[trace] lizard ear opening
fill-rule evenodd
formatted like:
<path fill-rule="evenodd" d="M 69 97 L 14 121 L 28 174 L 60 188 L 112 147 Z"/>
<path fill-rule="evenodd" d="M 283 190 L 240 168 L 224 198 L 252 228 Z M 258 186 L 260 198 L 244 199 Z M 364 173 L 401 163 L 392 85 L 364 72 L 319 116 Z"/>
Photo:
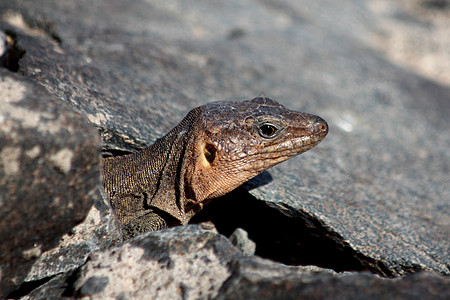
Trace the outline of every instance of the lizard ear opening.
<path fill-rule="evenodd" d="M 215 158 L 216 154 L 216 148 L 213 144 L 207 143 L 206 142 L 203 148 L 203 153 L 206 160 L 209 164 L 212 164 Z"/>

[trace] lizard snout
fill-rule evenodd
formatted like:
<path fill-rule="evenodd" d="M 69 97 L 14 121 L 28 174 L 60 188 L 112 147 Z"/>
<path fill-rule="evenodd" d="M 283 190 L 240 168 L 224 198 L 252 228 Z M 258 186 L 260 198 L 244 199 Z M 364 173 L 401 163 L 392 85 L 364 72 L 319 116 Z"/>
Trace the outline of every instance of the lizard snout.
<path fill-rule="evenodd" d="M 324 137 L 327 135 L 329 127 L 328 126 L 327 122 L 322 118 L 318 116 L 313 115 L 309 115 L 308 121 L 310 122 L 311 126 L 311 128 L 310 126 L 312 132 L 321 136 Z"/>

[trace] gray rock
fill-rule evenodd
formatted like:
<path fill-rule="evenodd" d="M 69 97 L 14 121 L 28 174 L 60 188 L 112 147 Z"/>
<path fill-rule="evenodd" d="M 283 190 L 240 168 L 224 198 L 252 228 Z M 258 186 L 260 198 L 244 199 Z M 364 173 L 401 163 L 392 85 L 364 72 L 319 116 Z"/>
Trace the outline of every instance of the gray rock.
<path fill-rule="evenodd" d="M 291 263 L 312 264 L 339 271 L 368 270 L 381 275 L 392 277 L 424 270 L 433 270 L 449 276 L 450 256 L 449 156 L 450 88 L 391 62 L 391 57 L 380 52 L 371 39 L 385 32 L 380 26 L 388 14 L 378 14 L 372 7 L 378 1 L 267 1 L 251 2 L 231 1 L 193 2 L 186 6 L 186 1 L 157 2 L 112 0 L 106 5 L 102 2 L 80 1 L 75 5 L 69 2 L 17 0 L 0 2 L 1 30 L 15 33 L 15 49 L 26 49 L 26 54 L 19 62 L 19 73 L 41 84 L 51 93 L 87 117 L 101 132 L 105 149 L 111 152 L 134 151 L 152 143 L 176 124 L 190 108 L 212 100 L 250 98 L 263 91 L 290 108 L 319 114 L 329 122 L 330 132 L 325 141 L 314 150 L 278 166 L 240 190 L 224 207 L 214 218 L 223 220 L 217 228 L 228 235 L 237 227 L 242 227 L 257 244 L 257 254 Z M 403 15 L 400 7 L 396 5 L 395 22 L 413 31 L 415 26 L 433 28 L 413 14 Z M 428 283 L 427 276 L 417 275 L 414 281 Z M 9 55 L 8 60 L 17 60 L 20 55 Z M 85 290 L 95 290 L 93 284 Z M 268 241 L 273 244 L 268 252 Z"/>
<path fill-rule="evenodd" d="M 11 298 L 19 298 L 19 296 L 21 300 L 27 300 L 44 299 L 55 300 L 63 298 L 70 298 L 72 294 L 71 285 L 68 284 L 73 282 L 73 280 L 71 281 L 72 272 L 68 272 L 57 275 L 53 277 L 45 283 L 41 284 L 36 288 L 24 296 L 21 294 Z"/>
<path fill-rule="evenodd" d="M 322 269 L 309 270 L 304 267 L 289 267 L 255 257 L 245 257 L 232 265 L 232 275 L 223 285 L 216 300 L 231 299 L 406 299 L 448 299 L 450 295 L 450 279 L 426 272 L 409 275 L 400 279 L 386 279 L 367 272 L 359 273 L 350 272 L 338 274 Z"/>
<path fill-rule="evenodd" d="M 450 279 L 431 273 L 419 273 L 398 279 L 385 279 L 368 272 L 358 273 L 353 272 L 337 273 L 333 271 L 312 266 L 288 266 L 254 256 L 244 256 L 221 235 L 204 230 L 199 226 L 189 225 L 151 233 L 140 236 L 109 249 L 93 253 L 85 266 L 81 268 L 74 286 L 68 294 L 68 288 L 62 288 L 61 280 L 52 282 L 54 289 L 49 290 L 44 286 L 25 299 L 44 299 L 50 296 L 84 297 L 133 299 L 137 298 L 156 299 L 294 299 L 304 298 L 325 299 L 378 299 L 386 297 L 392 299 L 447 299 L 450 295 Z"/>
<path fill-rule="evenodd" d="M 96 250 L 106 248 L 120 241 L 121 237 L 120 227 L 117 219 L 113 214 L 111 206 L 104 193 L 102 193 L 102 197 L 94 203 L 84 221 L 73 228 L 70 232 L 62 236 L 57 246 L 41 255 L 33 265 L 25 280 L 26 281 L 34 281 L 52 277 L 57 274 L 68 272 L 75 269 L 83 264 L 90 253 Z"/>
<path fill-rule="evenodd" d="M 238 228 L 230 235 L 229 239 L 231 243 L 245 255 L 255 255 L 256 245 L 253 241 L 248 238 L 248 233 L 244 230 L 242 228 Z"/>
<path fill-rule="evenodd" d="M 227 264 L 231 259 L 241 256 L 240 252 L 232 246 L 226 238 L 220 235 L 204 230 L 197 224 L 154 232 L 139 236 L 122 244 L 100 252 L 95 252 L 81 269 L 78 279 L 74 284 L 76 295 L 100 298 L 118 298 L 127 299 L 144 298 L 151 299 L 210 299 L 215 297 L 222 284 L 230 275 Z"/>
<path fill-rule="evenodd" d="M 0 92 L 1 96 L 0 111 L 0 251 L 1 282 L 0 295 L 4 296 L 23 281 L 33 264 L 44 252 L 54 247 L 62 236 L 83 220 L 95 200 L 99 199 L 100 175 L 100 161 L 98 153 L 100 145 L 98 135 L 92 127 L 78 114 L 70 110 L 65 103 L 55 99 L 43 88 L 37 84 L 11 73 L 4 69 L 0 69 Z"/>

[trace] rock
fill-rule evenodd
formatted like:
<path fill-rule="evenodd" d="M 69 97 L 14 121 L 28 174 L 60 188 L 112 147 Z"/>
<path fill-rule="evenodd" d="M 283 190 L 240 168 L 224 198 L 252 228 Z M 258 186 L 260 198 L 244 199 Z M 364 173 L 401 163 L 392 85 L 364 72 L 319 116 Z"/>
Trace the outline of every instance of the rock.
<path fill-rule="evenodd" d="M 231 299 L 360 299 L 446 299 L 450 296 L 450 279 L 426 272 L 407 276 L 400 279 L 385 279 L 367 272 L 359 273 L 350 272 L 338 274 L 320 268 L 309 270 L 304 267 L 288 267 L 255 257 L 246 257 L 233 264 L 231 277 L 224 283 L 216 300 Z"/>
<path fill-rule="evenodd" d="M 333 271 L 312 266 L 288 266 L 254 256 L 245 256 L 231 246 L 225 237 L 203 229 L 196 225 L 188 225 L 142 235 L 106 250 L 95 252 L 72 280 L 76 279 L 73 288 L 62 282 L 72 282 L 66 278 L 56 277 L 24 299 L 45 299 L 49 297 L 83 297 L 132 299 L 136 298 L 159 299 L 294 299 L 302 298 L 327 299 L 379 299 L 384 297 L 399 299 L 447 299 L 450 295 L 450 279 L 431 273 L 419 273 L 399 279 L 385 279 L 368 272 L 357 273 L 353 272 L 337 273 Z"/>
<path fill-rule="evenodd" d="M 2 97 L 0 105 L 0 239 L 0 274 L 1 280 L 0 295 L 5 296 L 22 282 L 36 260 L 40 258 L 45 251 L 54 247 L 62 236 L 83 220 L 92 204 L 99 196 L 100 179 L 99 140 L 97 132 L 78 114 L 70 110 L 67 105 L 51 96 L 44 88 L 22 77 L 11 73 L 4 69 L 0 69 L 0 93 Z"/>
<path fill-rule="evenodd" d="M 60 240 L 56 247 L 42 254 L 39 258 L 33 265 L 25 280 L 29 282 L 51 277 L 61 273 L 66 273 L 79 267 L 85 262 L 89 254 L 96 250 L 106 248 L 120 241 L 121 241 L 121 233 L 119 223 L 113 214 L 111 206 L 103 192 L 101 198 L 94 203 L 84 221 L 73 228 L 70 233 L 66 233 Z"/>
<path fill-rule="evenodd" d="M 33 290 L 25 295 L 21 294 L 9 296 L 14 299 L 20 298 L 21 300 L 48 299 L 56 300 L 64 297 L 68 298 L 71 294 L 71 284 L 69 287 L 69 282 L 70 284 L 74 283 L 70 281 L 73 272 L 67 272 L 55 276 L 37 285 L 38 287 L 35 286 L 30 289 Z"/>
<path fill-rule="evenodd" d="M 446 0 L 401 0 L 393 2 L 388 0 L 379 0 L 370 2 L 368 7 L 375 15 L 373 26 L 377 29 L 370 34 L 364 37 L 370 45 L 383 53 L 391 60 L 400 65 L 413 70 L 421 75 L 434 81 L 440 82 L 445 85 L 450 85 L 450 53 L 448 49 L 450 38 L 448 31 L 450 24 L 450 2 Z"/>
<path fill-rule="evenodd" d="M 225 237 L 203 230 L 199 225 L 189 225 L 141 235 L 122 244 L 100 252 L 95 252 L 81 269 L 79 276 L 74 286 L 77 295 L 99 298 L 111 298 L 120 297 L 124 299 L 131 298 L 164 299 L 182 298 L 187 299 L 210 299 L 215 297 L 222 284 L 230 275 L 227 264 L 231 259 L 240 256 L 239 251 L 233 247 Z"/>
<path fill-rule="evenodd" d="M 244 230 L 240 228 L 237 228 L 231 235 L 229 238 L 230 242 L 245 255 L 255 255 L 256 245 L 253 241 L 248 238 L 248 233 Z"/>
<path fill-rule="evenodd" d="M 389 278 L 426 270 L 450 276 L 450 208 L 448 204 L 449 142 L 450 89 L 444 77 L 419 73 L 397 64 L 400 60 L 391 56 L 396 48 L 388 47 L 384 53 L 378 50 L 391 38 L 382 38 L 387 26 L 395 19 L 395 30 L 409 29 L 390 35 L 399 36 L 415 32 L 438 33 L 445 36 L 445 10 L 439 10 L 439 23 L 418 15 L 416 10 L 409 7 L 406 15 L 399 4 L 390 4 L 383 0 L 345 1 L 265 1 L 261 2 L 219 1 L 209 3 L 161 2 L 111 0 L 108 4 L 85 2 L 15 0 L 0 3 L 0 28 L 10 39 L 6 61 L 22 75 L 42 85 L 52 94 L 85 116 L 101 133 L 105 149 L 113 155 L 134 151 L 152 143 L 175 125 L 193 107 L 212 100 L 251 98 L 262 91 L 290 108 L 318 114 L 329 122 L 330 132 L 325 141 L 308 153 L 277 166 L 237 191 L 208 205 L 219 207 L 203 218 L 213 220 L 218 230 L 228 236 L 238 227 L 243 228 L 257 245 L 256 254 L 291 264 L 314 265 L 339 271 L 369 271 Z M 97 291 L 105 281 L 102 274 L 85 286 L 86 293 Z M 427 283 L 431 279 L 421 273 L 403 282 Z M 438 58 L 436 64 L 447 70 L 438 57 L 424 52 L 413 57 Z M 395 285 L 404 281 L 379 281 Z M 79 252 L 84 257 L 93 247 Z M 388 9 L 377 11 L 377 3 Z M 447 50 L 449 46 L 439 44 L 439 49 Z M 427 52 L 429 47 L 413 47 Z M 367 278 L 361 273 L 361 281 L 368 282 Z"/>

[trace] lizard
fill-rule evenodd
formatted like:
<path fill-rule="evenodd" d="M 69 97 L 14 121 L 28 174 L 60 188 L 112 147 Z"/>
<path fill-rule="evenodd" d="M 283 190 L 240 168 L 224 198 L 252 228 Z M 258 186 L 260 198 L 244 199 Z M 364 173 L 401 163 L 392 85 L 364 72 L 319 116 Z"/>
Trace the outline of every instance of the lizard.
<path fill-rule="evenodd" d="M 328 123 L 323 119 L 314 115 L 290 110 L 270 98 L 259 97 L 250 100 L 242 101 L 220 101 L 208 103 L 191 110 L 179 124 L 149 147 L 134 153 L 121 156 L 105 158 L 103 168 L 103 186 L 110 200 L 112 208 L 120 222 L 124 240 L 146 232 L 179 225 L 184 225 L 212 199 L 226 194 L 260 173 L 277 164 L 312 148 L 324 139 L 328 132 Z"/>

